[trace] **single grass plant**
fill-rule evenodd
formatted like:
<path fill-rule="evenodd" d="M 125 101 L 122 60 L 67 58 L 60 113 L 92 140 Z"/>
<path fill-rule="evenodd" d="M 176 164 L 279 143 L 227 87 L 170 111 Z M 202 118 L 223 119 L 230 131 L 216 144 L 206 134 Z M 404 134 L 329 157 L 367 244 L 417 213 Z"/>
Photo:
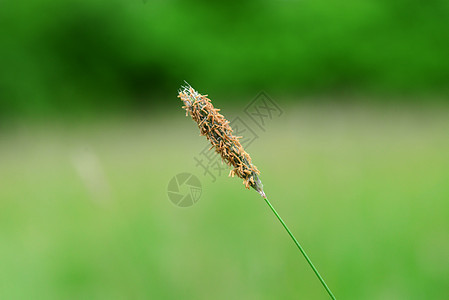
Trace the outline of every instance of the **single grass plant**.
<path fill-rule="evenodd" d="M 336 299 L 324 280 L 302 247 L 279 214 L 268 199 L 263 189 L 263 185 L 259 177 L 260 172 L 252 162 L 250 155 L 244 150 L 239 140 L 241 137 L 233 135 L 233 131 L 228 121 L 223 115 L 219 113 L 220 109 L 215 108 L 208 97 L 199 93 L 188 84 L 180 89 L 178 96 L 184 104 L 183 108 L 186 110 L 186 116 L 190 115 L 197 124 L 200 130 L 200 134 L 204 136 L 210 141 L 211 145 L 209 150 L 214 149 L 221 157 L 223 162 L 232 167 L 229 176 L 236 176 L 242 179 L 246 188 L 252 188 L 260 194 L 289 235 L 316 275 L 319 280 L 331 298 Z"/>

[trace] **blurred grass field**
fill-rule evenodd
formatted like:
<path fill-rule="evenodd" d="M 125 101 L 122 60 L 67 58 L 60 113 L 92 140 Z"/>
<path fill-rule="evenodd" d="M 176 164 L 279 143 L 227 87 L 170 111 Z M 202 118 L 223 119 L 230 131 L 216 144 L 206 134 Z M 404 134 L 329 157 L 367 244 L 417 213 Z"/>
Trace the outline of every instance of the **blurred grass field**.
<path fill-rule="evenodd" d="M 221 176 L 214 184 L 195 167 L 193 158 L 206 144 L 193 122 L 179 110 L 160 116 L 107 118 L 90 122 L 22 123 L 2 129 L 0 135 L 0 299 L 327 299 L 327 295 L 299 252 L 256 192 L 245 190 L 239 179 Z M 338 299 L 449 299 L 449 107 L 358 106 L 302 104 L 285 108 L 286 114 L 272 122 L 248 150 L 260 170 L 266 193 L 304 247 Z M 179 172 L 193 172 L 203 182 L 203 193 L 199 202 L 191 208 L 178 208 L 169 201 L 166 192 L 168 181 Z M 230 118 L 235 112 L 223 108 L 223 113 Z"/>

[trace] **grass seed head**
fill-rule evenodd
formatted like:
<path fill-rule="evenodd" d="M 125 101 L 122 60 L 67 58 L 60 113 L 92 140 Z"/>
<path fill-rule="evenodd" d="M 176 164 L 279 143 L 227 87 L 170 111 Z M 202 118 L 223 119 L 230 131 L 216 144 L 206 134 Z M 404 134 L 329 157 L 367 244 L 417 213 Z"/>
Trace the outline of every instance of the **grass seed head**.
<path fill-rule="evenodd" d="M 230 172 L 229 176 L 237 176 L 242 179 L 246 188 L 252 187 L 264 198 L 263 186 L 259 178 L 260 171 L 252 163 L 249 154 L 245 152 L 240 142 L 240 137 L 233 135 L 233 131 L 229 124 L 229 122 L 224 116 L 219 113 L 219 109 L 215 109 L 207 95 L 202 95 L 188 85 L 181 88 L 178 96 L 184 103 L 183 107 L 186 111 L 186 117 L 189 113 L 193 120 L 197 123 L 200 130 L 200 134 L 205 136 L 211 143 L 216 152 L 220 155 L 225 163 L 233 168 Z"/>

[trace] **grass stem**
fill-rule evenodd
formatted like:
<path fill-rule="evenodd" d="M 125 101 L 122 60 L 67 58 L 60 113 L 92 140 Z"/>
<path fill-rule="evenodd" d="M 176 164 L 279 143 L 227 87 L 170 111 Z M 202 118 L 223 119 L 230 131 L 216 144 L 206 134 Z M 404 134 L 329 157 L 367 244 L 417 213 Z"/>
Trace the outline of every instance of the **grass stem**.
<path fill-rule="evenodd" d="M 286 224 L 277 212 L 270 202 L 267 197 L 264 197 L 264 199 L 278 219 L 290 236 L 300 251 L 303 255 L 314 272 L 331 298 L 335 300 L 336 299 L 335 297 L 314 265 L 310 259 L 292 233 Z"/>

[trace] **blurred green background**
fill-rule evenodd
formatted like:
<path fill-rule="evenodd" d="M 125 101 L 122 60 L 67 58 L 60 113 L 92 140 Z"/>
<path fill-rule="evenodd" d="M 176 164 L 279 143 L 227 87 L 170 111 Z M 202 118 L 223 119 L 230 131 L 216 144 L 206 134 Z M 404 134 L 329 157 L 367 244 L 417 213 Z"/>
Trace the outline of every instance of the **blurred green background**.
<path fill-rule="evenodd" d="M 449 299 L 449 1 L 303 1 L 285 0 L 209 2 L 205 1 L 31 0 L 0 2 L 0 299 L 327 299 L 327 294 L 257 192 L 245 190 L 239 179 L 227 179 L 227 171 L 213 183 L 193 161 L 207 144 L 190 118 L 185 118 L 177 92 L 184 79 L 214 102 L 230 120 L 240 116 L 258 137 L 247 150 L 260 170 L 266 192 L 339 299 Z M 190 208 L 178 208 L 167 198 L 167 183 L 180 172 L 191 172 L 199 178 L 204 188 L 199 202 Z M 243 111 L 262 89 L 285 112 L 259 128 Z"/>

